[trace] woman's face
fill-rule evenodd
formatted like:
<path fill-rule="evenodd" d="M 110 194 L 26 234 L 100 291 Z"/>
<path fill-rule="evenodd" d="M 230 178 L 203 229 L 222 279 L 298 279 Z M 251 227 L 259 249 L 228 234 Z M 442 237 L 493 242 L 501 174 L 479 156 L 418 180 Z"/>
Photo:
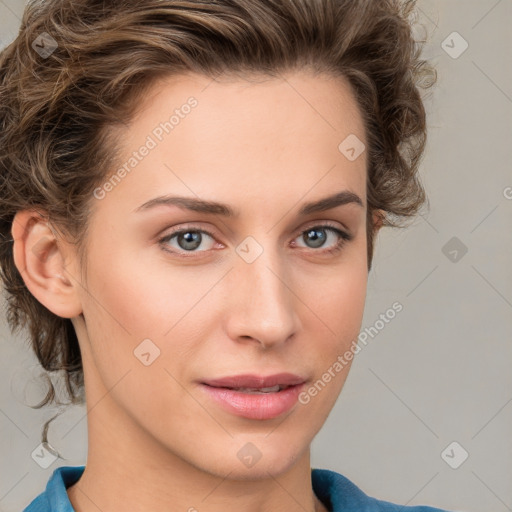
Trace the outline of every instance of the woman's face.
<path fill-rule="evenodd" d="M 119 164 L 94 194 L 87 244 L 87 281 L 76 287 L 83 307 L 83 316 L 72 319 L 79 335 L 90 403 L 101 400 L 88 419 L 121 416 L 131 425 L 116 435 L 149 440 L 161 450 L 211 474 L 243 478 L 283 471 L 303 456 L 330 412 L 347 377 L 351 361 L 343 355 L 353 347 L 361 326 L 367 283 L 366 228 L 366 158 L 363 123 L 348 85 L 344 80 L 298 72 L 253 84 L 237 79 L 215 81 L 192 73 L 157 83 L 143 101 L 133 122 L 118 131 L 121 148 Z M 306 382 L 300 387 L 265 395 L 215 389 L 203 382 L 244 374 L 265 377 L 288 372 Z M 189 209 L 164 199 L 176 195 L 193 202 L 223 203 L 234 213 L 226 216 L 222 207 Z M 343 192 L 349 200 L 323 204 L 321 200 Z M 80 274 L 77 266 L 73 270 L 76 280 Z M 308 203 L 318 204 L 301 212 Z M 351 237 L 347 241 L 337 230 Z"/>

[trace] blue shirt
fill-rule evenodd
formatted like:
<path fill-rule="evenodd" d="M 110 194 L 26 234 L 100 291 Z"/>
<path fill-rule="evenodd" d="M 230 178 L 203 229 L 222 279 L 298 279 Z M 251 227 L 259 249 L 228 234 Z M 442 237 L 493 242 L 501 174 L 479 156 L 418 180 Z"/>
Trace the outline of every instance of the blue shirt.
<path fill-rule="evenodd" d="M 323 502 L 327 509 L 333 512 L 447 512 L 440 509 L 427 506 L 403 506 L 369 497 L 354 484 L 344 476 L 331 470 L 319 469 L 312 469 L 311 473 L 313 490 L 318 499 Z M 78 481 L 86 466 L 64 466 L 55 469 L 47 483 L 46 490 L 34 499 L 22 512 L 75 512 L 68 498 L 66 489 Z"/>

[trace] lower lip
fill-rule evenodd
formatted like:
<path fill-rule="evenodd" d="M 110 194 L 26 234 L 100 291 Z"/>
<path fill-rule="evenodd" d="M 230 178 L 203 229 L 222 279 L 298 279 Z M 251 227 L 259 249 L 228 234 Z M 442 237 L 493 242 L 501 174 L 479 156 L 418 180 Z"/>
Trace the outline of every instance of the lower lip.
<path fill-rule="evenodd" d="M 202 384 L 202 389 L 226 410 L 235 415 L 251 419 L 265 420 L 277 417 L 291 409 L 298 400 L 298 396 L 304 387 L 305 383 L 289 387 L 286 389 L 278 392 L 264 393 L 247 393 L 224 388 L 218 388 Z"/>

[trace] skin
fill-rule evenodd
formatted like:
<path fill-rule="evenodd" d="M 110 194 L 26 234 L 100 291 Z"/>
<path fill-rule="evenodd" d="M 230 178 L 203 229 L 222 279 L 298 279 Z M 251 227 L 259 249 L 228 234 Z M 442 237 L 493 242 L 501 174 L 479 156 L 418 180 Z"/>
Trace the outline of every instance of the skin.
<path fill-rule="evenodd" d="M 15 262 L 32 294 L 53 313 L 71 319 L 78 335 L 83 361 L 87 403 L 88 454 L 86 470 L 78 483 L 67 490 L 76 512 L 165 511 L 327 511 L 311 487 L 310 444 L 331 411 L 347 377 L 349 364 L 306 404 L 296 403 L 292 411 L 272 420 L 253 420 L 228 414 L 203 393 L 197 380 L 247 373 L 267 375 L 287 371 L 308 378 L 308 386 L 317 381 L 357 337 L 362 323 L 368 276 L 366 249 L 366 152 L 350 162 L 337 147 L 351 133 L 366 144 L 362 118 L 349 85 L 344 79 L 312 74 L 304 70 L 254 83 L 224 76 L 216 81 L 193 73 L 154 83 L 128 127 L 119 128 L 122 165 L 160 122 L 193 95 L 199 103 L 103 200 L 93 199 L 87 243 L 87 280 L 83 279 L 74 247 L 35 211 L 19 211 L 12 226 Z M 133 211 L 145 202 L 166 193 L 224 202 L 241 212 L 238 219 L 188 211 L 174 206 L 159 206 L 143 212 Z M 352 203 L 299 218 L 300 205 L 348 189 L 362 198 L 363 206 Z M 327 229 L 324 245 L 319 247 L 301 233 L 327 221 L 354 236 L 335 254 L 324 253 L 340 239 Z M 204 234 L 200 246 L 190 252 L 178 237 L 160 244 L 158 239 L 190 224 L 193 230 L 208 229 L 215 237 Z M 160 355 L 147 367 L 134 354 L 134 349 L 147 337 L 160 349 Z M 264 248 L 262 254 L 249 264 L 235 250 L 248 235 Z M 236 452 L 250 441 L 261 451 L 261 459 L 250 469 L 240 462 Z M 164 246 L 192 257 L 184 258 L 165 252 Z"/>

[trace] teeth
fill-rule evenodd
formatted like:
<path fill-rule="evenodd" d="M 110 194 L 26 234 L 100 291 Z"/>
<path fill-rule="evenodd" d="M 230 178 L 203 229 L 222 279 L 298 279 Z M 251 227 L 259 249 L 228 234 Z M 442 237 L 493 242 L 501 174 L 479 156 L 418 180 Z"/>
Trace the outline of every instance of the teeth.
<path fill-rule="evenodd" d="M 262 388 L 234 388 L 234 390 L 242 392 L 251 393 L 266 393 L 277 392 L 281 389 L 281 385 L 276 385 L 272 387 Z"/>

